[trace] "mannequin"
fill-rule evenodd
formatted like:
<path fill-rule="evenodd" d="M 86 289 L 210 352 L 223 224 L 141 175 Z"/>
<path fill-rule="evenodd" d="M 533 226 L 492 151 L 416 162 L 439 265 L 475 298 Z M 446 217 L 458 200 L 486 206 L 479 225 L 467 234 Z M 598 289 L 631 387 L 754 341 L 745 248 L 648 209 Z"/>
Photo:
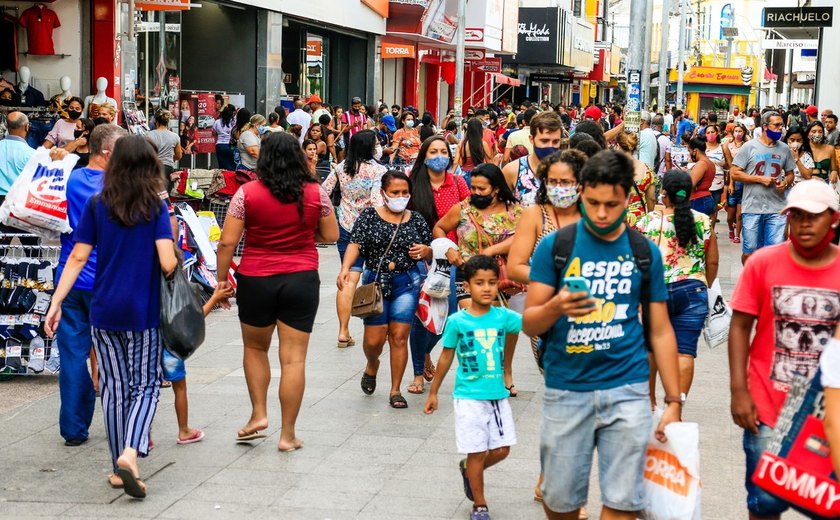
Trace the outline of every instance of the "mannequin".
<path fill-rule="evenodd" d="M 50 100 L 49 106 L 51 111 L 55 112 L 64 117 L 63 113 L 64 111 L 62 106 L 65 99 L 73 96 L 71 90 L 72 83 L 70 77 L 65 75 L 59 79 L 59 86 L 62 92 L 54 96 Z"/>
<path fill-rule="evenodd" d="M 31 86 L 30 82 L 31 78 L 31 70 L 26 66 L 21 66 L 18 72 L 18 83 L 16 87 L 16 100 L 20 106 L 33 107 L 46 106 L 45 99 L 43 93 Z"/>
<path fill-rule="evenodd" d="M 99 77 L 96 81 L 96 94 L 86 97 L 84 103 L 83 117 L 94 119 L 99 116 L 98 106 L 104 103 L 108 103 L 115 107 L 117 106 L 116 100 L 107 96 L 106 91 L 108 87 L 108 80 L 104 77 Z"/>

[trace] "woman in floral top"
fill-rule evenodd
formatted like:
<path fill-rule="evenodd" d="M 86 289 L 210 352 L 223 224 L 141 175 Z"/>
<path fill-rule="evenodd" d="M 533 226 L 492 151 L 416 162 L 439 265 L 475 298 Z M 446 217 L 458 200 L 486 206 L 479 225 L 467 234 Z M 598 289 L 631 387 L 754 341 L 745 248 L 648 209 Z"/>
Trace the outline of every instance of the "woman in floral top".
<path fill-rule="evenodd" d="M 666 283 L 669 292 L 668 311 L 678 344 L 681 393 L 688 394 L 692 382 L 698 341 L 709 310 L 707 290 L 717 276 L 719 256 L 716 238 L 712 230 L 709 217 L 690 208 L 692 181 L 688 172 L 673 169 L 663 176 L 662 192 L 665 209 L 644 214 L 634 226 L 659 246 L 663 259 Z M 654 389 L 656 371 L 651 369 L 651 384 Z M 652 401 L 655 406 L 655 393 L 651 391 Z"/>
<path fill-rule="evenodd" d="M 400 128 L 393 134 L 391 147 L 384 150 L 384 153 L 389 154 L 393 159 L 393 165 L 405 167 L 410 170 L 418 157 L 421 141 L 415 118 L 413 112 L 403 112 L 400 121 Z"/>
<path fill-rule="evenodd" d="M 327 193 L 332 193 L 334 188 L 340 189 L 341 201 L 337 209 L 339 228 L 338 252 L 342 263 L 349 243 L 354 224 L 359 218 L 364 209 L 371 207 L 381 207 L 383 203 L 381 192 L 381 177 L 388 170 L 374 160 L 374 151 L 378 143 L 375 133 L 369 130 L 362 130 L 353 135 L 350 140 L 345 161 L 337 165 L 324 181 L 323 186 Z M 355 290 L 361 276 L 364 261 L 361 255 L 351 267 L 348 281 L 336 296 L 336 304 L 339 326 L 337 346 L 341 348 L 356 345 L 349 331 L 350 314 Z"/>
<path fill-rule="evenodd" d="M 643 162 L 632 156 L 638 147 L 639 138 L 636 133 L 620 132 L 616 137 L 616 142 L 620 150 L 632 158 L 634 165 L 634 185 L 630 193 L 627 217 L 627 222 L 632 226 L 641 217 L 654 208 L 656 200 L 656 191 L 652 170 Z"/>

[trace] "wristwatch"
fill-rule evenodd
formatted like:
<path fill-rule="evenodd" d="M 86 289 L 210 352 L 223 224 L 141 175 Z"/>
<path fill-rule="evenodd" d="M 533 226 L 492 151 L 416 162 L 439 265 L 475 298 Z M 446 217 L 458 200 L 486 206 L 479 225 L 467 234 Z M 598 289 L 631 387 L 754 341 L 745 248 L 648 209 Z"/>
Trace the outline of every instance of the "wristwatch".
<path fill-rule="evenodd" d="M 678 396 L 665 396 L 664 401 L 666 404 L 670 404 L 675 403 L 682 405 L 685 403 L 686 397 L 686 393 L 682 393 Z"/>

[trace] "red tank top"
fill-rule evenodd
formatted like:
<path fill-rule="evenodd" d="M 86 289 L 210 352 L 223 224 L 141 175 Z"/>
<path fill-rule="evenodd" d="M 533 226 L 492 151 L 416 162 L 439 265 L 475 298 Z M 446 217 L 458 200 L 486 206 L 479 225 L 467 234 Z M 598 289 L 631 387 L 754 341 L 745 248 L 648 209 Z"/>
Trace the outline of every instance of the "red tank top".
<path fill-rule="evenodd" d="M 706 166 L 705 172 L 703 177 L 696 186 L 689 200 L 693 200 L 711 195 L 710 188 L 714 179 L 716 171 L 714 164 L 705 156 L 701 160 Z"/>

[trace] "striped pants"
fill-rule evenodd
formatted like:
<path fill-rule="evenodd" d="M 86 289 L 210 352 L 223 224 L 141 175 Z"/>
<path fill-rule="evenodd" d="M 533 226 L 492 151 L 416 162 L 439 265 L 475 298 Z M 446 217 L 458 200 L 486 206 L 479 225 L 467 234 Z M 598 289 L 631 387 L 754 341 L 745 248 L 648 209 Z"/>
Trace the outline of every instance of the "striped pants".
<path fill-rule="evenodd" d="M 162 346 L 158 328 L 135 331 L 116 331 L 92 328 L 92 338 L 99 365 L 101 397 L 106 431 L 115 471 L 117 459 L 125 448 L 135 448 L 141 456 L 146 456 L 149 450 L 150 430 L 157 406 L 162 378 L 161 364 Z"/>

